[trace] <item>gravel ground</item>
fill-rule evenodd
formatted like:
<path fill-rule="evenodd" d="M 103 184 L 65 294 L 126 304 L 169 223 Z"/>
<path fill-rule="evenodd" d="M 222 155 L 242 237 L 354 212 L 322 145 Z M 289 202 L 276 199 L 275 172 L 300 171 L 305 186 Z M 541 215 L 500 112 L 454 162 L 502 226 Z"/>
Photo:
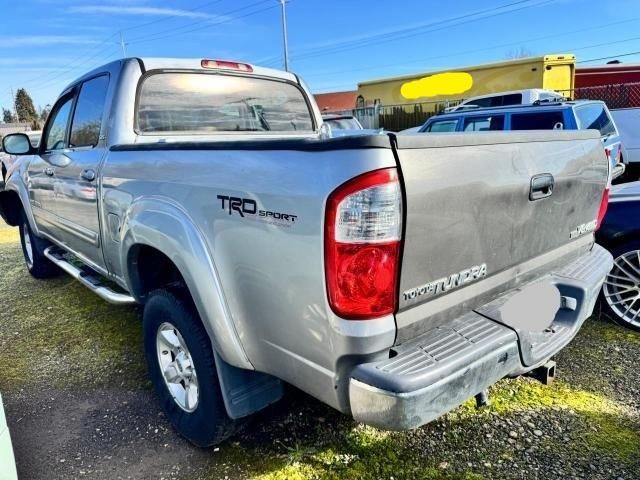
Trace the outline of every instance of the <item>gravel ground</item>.
<path fill-rule="evenodd" d="M 389 433 L 361 425 L 291 387 L 284 400 L 252 418 L 238 435 L 217 448 L 197 449 L 178 437 L 163 417 L 146 377 L 141 346 L 140 314 L 135 309 L 109 306 L 65 276 L 44 283 L 28 277 L 17 241 L 17 231 L 0 224 L 0 382 L 20 476 L 25 479 L 130 478 L 187 479 L 420 478 L 428 479 L 537 478 L 640 479 L 640 373 L 636 365 L 640 356 L 640 335 L 596 319 L 590 320 L 573 343 L 558 356 L 558 381 L 547 388 L 528 378 L 504 380 L 490 391 L 492 406 L 477 411 L 471 401 L 439 420 L 412 432 Z"/>

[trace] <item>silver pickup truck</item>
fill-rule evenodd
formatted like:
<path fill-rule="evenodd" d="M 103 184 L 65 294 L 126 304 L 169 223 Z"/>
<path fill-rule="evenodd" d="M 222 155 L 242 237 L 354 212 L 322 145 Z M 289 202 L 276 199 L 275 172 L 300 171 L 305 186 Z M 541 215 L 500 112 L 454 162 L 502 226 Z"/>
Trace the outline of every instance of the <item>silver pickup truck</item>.
<path fill-rule="evenodd" d="M 382 135 L 326 138 L 314 99 L 297 76 L 232 61 L 130 58 L 107 64 L 74 81 L 56 101 L 37 150 L 21 133 L 4 137 L 5 151 L 21 156 L 8 173 L 5 190 L 0 193 L 0 212 L 7 223 L 19 227 L 27 269 L 39 279 L 64 270 L 109 302 L 143 304 L 144 340 L 149 373 L 167 416 L 180 433 L 197 445 L 210 445 L 229 437 L 239 420 L 280 399 L 285 381 L 358 420 L 384 429 L 410 429 L 431 421 L 505 377 L 539 369 L 573 338 L 592 310 L 603 281 L 612 264 L 611 255 L 594 243 L 594 235 L 606 208 L 610 170 L 596 131 L 495 132 L 401 137 Z"/>

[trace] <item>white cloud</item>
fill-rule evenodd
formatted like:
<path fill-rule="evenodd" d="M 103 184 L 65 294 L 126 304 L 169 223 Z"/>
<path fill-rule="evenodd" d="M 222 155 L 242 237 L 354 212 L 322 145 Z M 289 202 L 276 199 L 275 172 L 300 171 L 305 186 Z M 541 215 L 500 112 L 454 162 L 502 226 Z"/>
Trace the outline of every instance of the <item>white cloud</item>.
<path fill-rule="evenodd" d="M 96 14 L 131 15 L 154 16 L 168 16 L 188 18 L 194 18 L 220 20 L 224 20 L 225 16 L 214 15 L 196 11 L 185 10 L 170 8 L 139 6 L 105 5 L 84 5 L 80 6 L 73 6 L 67 9 L 68 12 L 73 13 Z"/>
<path fill-rule="evenodd" d="M 27 36 L 0 36 L 0 49 L 6 47 L 42 46 L 53 45 L 58 45 L 93 44 L 98 42 L 82 36 L 56 35 L 29 35 Z"/>

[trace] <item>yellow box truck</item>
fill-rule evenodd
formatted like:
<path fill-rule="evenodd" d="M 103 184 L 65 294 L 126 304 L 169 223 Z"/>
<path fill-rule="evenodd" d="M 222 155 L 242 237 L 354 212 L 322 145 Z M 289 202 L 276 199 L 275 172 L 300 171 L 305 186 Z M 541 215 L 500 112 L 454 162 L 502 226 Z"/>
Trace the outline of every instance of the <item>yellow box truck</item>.
<path fill-rule="evenodd" d="M 358 86 L 358 104 L 363 105 L 371 105 L 377 102 L 385 106 L 431 102 L 435 104 L 497 92 L 535 88 L 542 88 L 552 90 L 568 91 L 574 88 L 575 56 L 570 54 L 558 54 L 516 59 L 507 61 L 439 71 L 362 82 Z"/>

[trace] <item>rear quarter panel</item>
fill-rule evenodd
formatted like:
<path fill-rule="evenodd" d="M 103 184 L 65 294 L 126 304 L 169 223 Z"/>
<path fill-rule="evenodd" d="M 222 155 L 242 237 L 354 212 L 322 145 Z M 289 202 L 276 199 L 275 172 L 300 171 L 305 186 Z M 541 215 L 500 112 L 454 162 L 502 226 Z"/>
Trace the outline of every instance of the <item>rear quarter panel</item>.
<path fill-rule="evenodd" d="M 349 323 L 335 317 L 327 303 L 324 278 L 323 229 L 325 201 L 330 192 L 345 181 L 364 172 L 396 165 L 392 152 L 389 148 L 355 149 L 309 152 L 290 150 L 244 150 L 238 143 L 238 149 L 175 151 L 111 151 L 103 168 L 102 188 L 104 217 L 116 215 L 122 230 L 114 236 L 123 237 L 133 220 L 131 216 L 137 202 L 157 198 L 179 206 L 197 228 L 212 258 L 219 276 L 225 301 L 246 354 L 255 368 L 282 378 L 335 405 L 335 373 L 339 368 L 337 363 L 344 352 L 357 350 L 366 354 L 392 345 L 395 334 L 393 316 L 379 323 L 371 331 L 349 332 Z M 224 203 L 218 196 L 241 198 L 254 202 L 257 210 L 295 215 L 295 221 L 282 221 L 229 209 L 229 200 Z M 114 274 L 123 275 L 127 252 L 122 249 L 122 243 L 113 241 L 105 234 L 105 255 Z M 202 301 L 213 301 L 215 285 L 211 285 L 211 298 Z M 368 337 L 366 342 L 359 339 L 365 332 Z M 388 145 L 388 137 L 380 137 Z"/>

